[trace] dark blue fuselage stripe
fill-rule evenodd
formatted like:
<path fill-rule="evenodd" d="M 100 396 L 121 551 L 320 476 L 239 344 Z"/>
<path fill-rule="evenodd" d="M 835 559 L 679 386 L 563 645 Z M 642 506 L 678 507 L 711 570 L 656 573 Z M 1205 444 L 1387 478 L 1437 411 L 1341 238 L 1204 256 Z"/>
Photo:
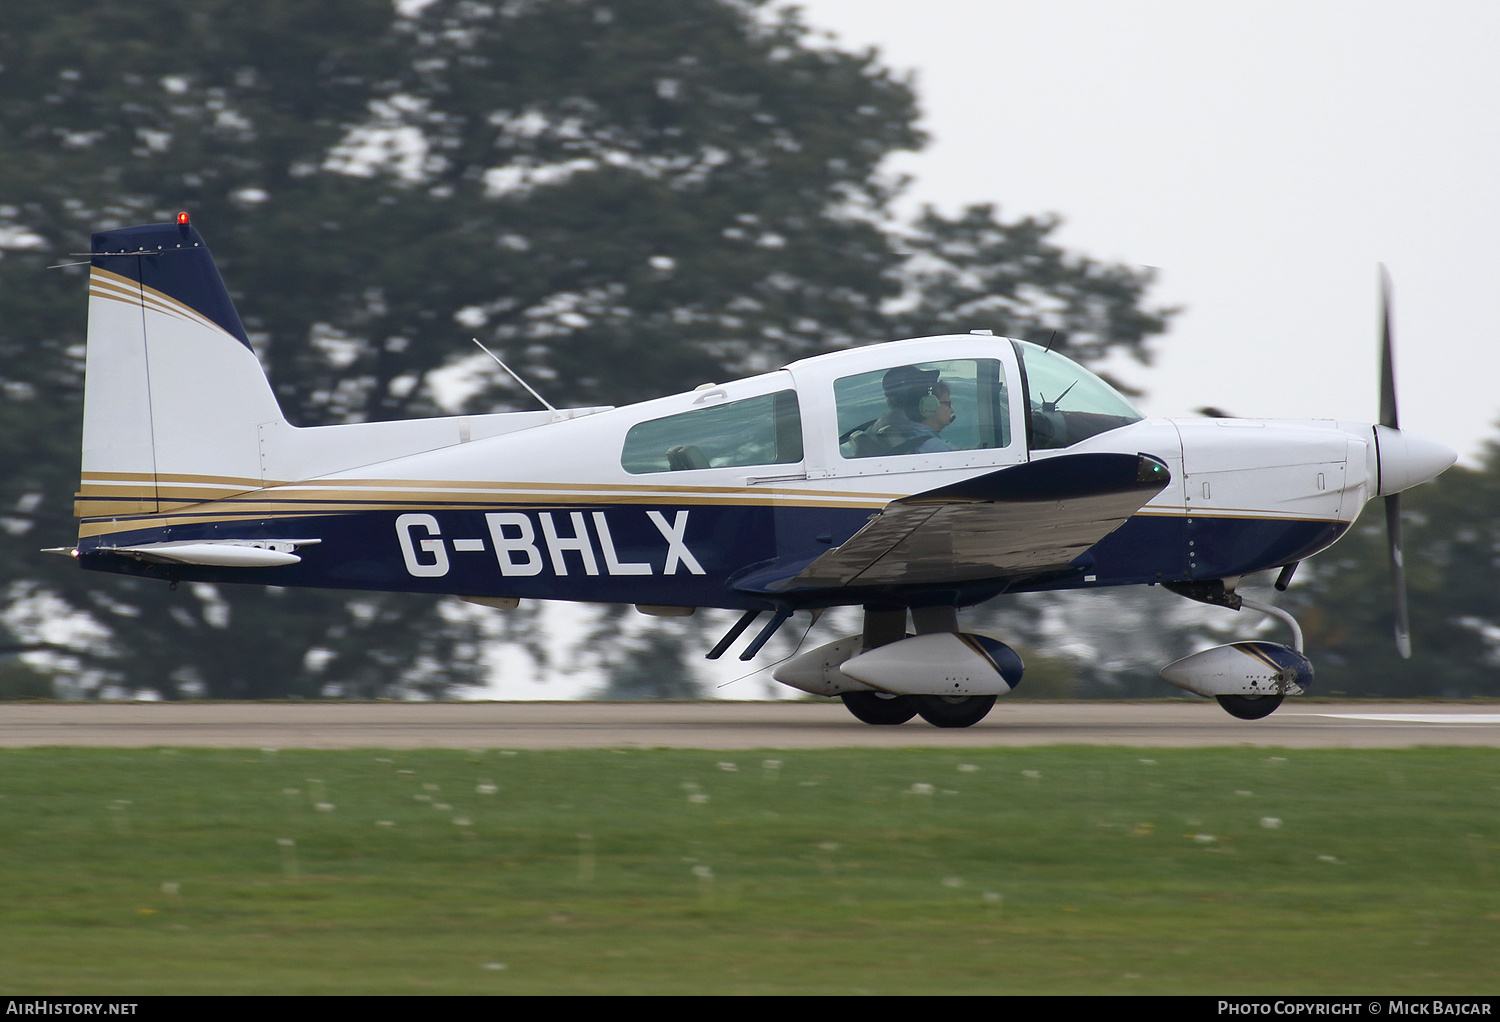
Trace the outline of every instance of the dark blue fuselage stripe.
<path fill-rule="evenodd" d="M 91 569 L 187 580 L 581 601 L 743 608 L 769 607 L 771 598 L 732 590 L 731 577 L 787 564 L 789 572 L 852 537 L 871 517 L 867 509 L 754 505 L 644 504 L 532 506 L 496 505 L 481 509 L 428 507 L 419 511 L 373 510 L 342 514 L 302 513 L 141 529 L 85 539 L 80 545 L 81 562 Z M 1339 523 L 1225 518 L 1188 520 L 1166 516 L 1136 516 L 1077 559 L 1073 573 L 1028 582 L 1002 579 L 908 589 L 885 587 L 890 596 L 943 591 L 964 606 L 1000 592 L 1095 587 L 1245 575 L 1302 558 L 1332 542 L 1347 527 Z M 235 539 L 321 539 L 321 544 L 300 548 L 300 564 L 260 569 L 147 564 L 97 550 L 160 542 Z M 861 590 L 795 594 L 799 605 L 859 602 L 871 594 Z M 397 523 L 404 519 L 408 550 L 404 555 Z"/>

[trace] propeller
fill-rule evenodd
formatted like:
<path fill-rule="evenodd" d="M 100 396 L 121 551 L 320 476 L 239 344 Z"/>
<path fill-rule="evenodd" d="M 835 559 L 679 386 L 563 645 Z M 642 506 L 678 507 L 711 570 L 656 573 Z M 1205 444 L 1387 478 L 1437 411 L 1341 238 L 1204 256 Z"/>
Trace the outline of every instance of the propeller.
<path fill-rule="evenodd" d="M 1400 493 L 1394 492 L 1384 497 L 1386 518 L 1388 550 L 1394 594 L 1395 636 L 1398 651 L 1403 660 L 1411 657 L 1410 630 L 1402 543 Z M 1379 424 L 1394 430 L 1400 430 L 1395 390 L 1392 345 L 1391 304 L 1391 282 L 1385 267 L 1380 265 L 1381 298 L 1381 372 Z"/>

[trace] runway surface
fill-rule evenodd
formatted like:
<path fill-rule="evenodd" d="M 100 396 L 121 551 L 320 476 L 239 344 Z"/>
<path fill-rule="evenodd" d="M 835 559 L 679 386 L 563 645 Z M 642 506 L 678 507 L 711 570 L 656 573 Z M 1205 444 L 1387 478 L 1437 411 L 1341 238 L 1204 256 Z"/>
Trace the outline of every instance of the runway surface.
<path fill-rule="evenodd" d="M 982 723 L 968 729 L 938 730 L 918 720 L 895 728 L 861 725 L 837 703 L 721 702 L 693 703 L 512 702 L 438 703 L 108 703 L 0 704 L 0 747 L 73 746 L 115 747 L 382 748 L 692 748 L 717 750 L 870 747 L 972 747 L 1058 745 L 1117 745 L 1147 747 L 1240 746 L 1303 748 L 1392 748 L 1422 745 L 1500 747 L 1500 704 L 1289 702 L 1264 721 L 1238 721 L 1211 702 L 1001 702 Z"/>

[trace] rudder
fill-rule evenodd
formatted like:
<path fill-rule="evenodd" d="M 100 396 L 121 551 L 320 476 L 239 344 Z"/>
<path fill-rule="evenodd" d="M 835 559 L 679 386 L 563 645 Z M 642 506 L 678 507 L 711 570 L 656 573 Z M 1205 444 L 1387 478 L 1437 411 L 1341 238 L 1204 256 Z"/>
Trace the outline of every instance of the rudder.
<path fill-rule="evenodd" d="M 155 513 L 260 487 L 264 482 L 258 433 L 260 425 L 285 421 L 206 245 L 184 214 L 179 223 L 155 224 L 96 233 L 92 245 L 81 486 L 74 512 L 81 518 Z"/>

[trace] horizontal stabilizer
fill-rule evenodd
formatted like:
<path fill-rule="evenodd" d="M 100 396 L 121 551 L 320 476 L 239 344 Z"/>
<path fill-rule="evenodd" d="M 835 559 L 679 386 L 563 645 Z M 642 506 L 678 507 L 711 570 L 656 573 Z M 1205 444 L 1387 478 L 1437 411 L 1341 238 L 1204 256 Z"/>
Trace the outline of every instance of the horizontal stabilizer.
<path fill-rule="evenodd" d="M 153 563 L 181 564 L 224 567 L 273 567 L 299 563 L 302 558 L 293 552 L 297 547 L 321 543 L 321 539 L 211 540 L 165 542 L 126 547 L 95 548 L 90 554 L 115 554 Z"/>

